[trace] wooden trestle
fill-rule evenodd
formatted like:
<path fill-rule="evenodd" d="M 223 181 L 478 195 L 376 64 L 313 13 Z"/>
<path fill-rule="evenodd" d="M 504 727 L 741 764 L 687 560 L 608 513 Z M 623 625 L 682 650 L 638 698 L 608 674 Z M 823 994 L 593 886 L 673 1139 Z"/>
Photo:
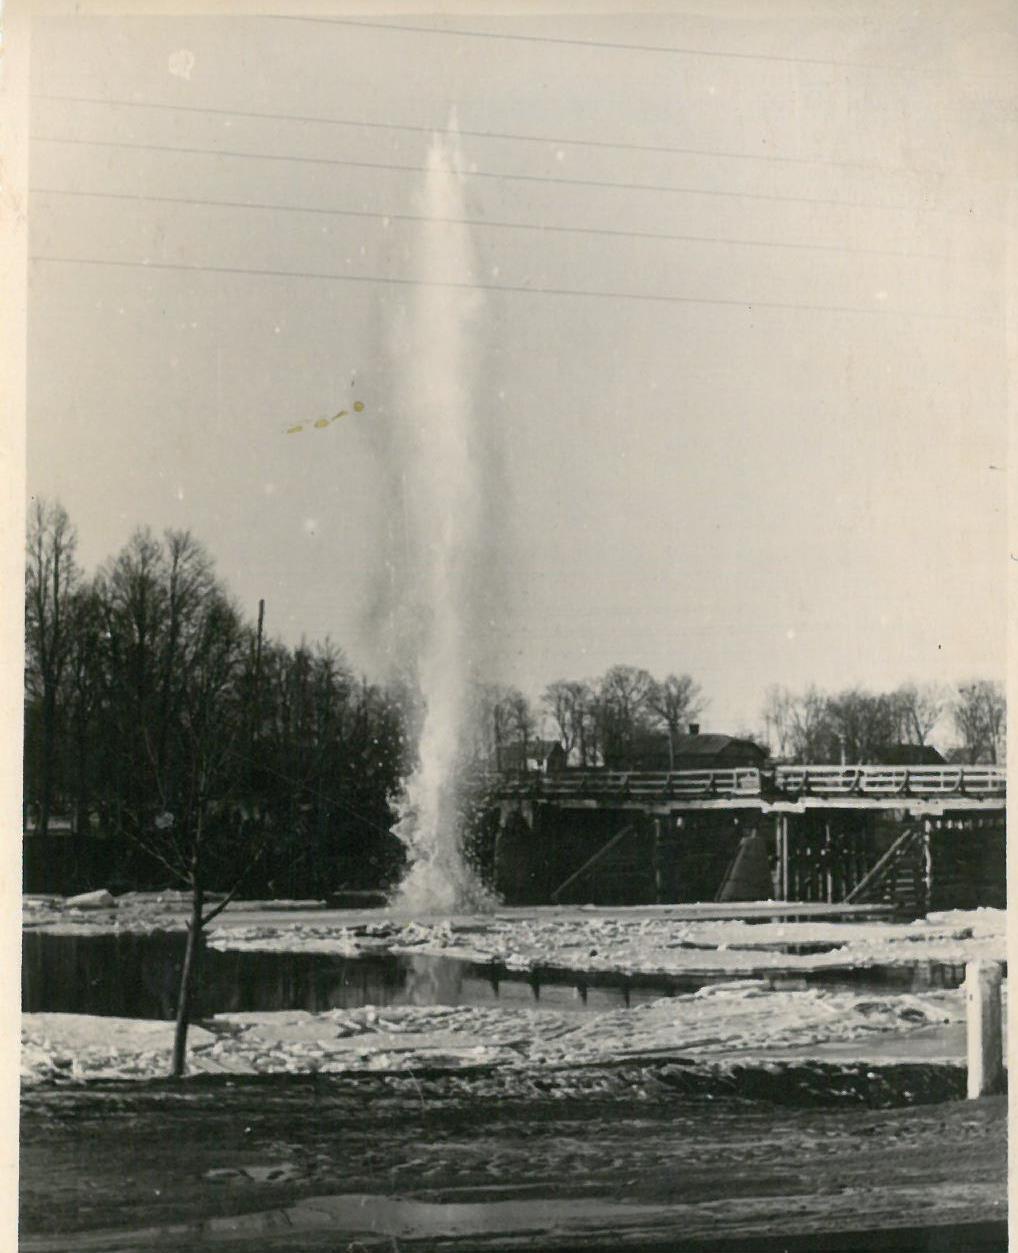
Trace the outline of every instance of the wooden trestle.
<path fill-rule="evenodd" d="M 603 771 L 567 771 L 557 775 L 505 775 L 498 781 L 499 831 L 496 847 L 496 883 L 508 903 L 670 904 L 714 900 L 725 884 L 725 900 L 753 899 L 838 904 L 882 904 L 915 916 L 931 909 L 1005 904 L 1005 837 L 1006 775 L 998 767 L 806 767 L 781 767 L 771 772 L 742 770 L 631 774 Z M 755 842 L 755 883 L 729 874 L 748 841 Z"/>

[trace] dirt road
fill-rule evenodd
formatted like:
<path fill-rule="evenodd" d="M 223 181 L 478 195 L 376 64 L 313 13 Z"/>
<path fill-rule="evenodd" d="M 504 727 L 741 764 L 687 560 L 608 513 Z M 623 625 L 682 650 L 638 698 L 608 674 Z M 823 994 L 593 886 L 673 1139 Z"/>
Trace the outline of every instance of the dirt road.
<path fill-rule="evenodd" d="M 204 1247 L 258 1251 L 445 1249 L 645 1247 L 705 1249 L 1003 1249 L 1006 1192 L 1005 1099 L 872 1109 L 851 1102 L 837 1108 L 787 1103 L 788 1086 L 776 1081 L 762 1099 L 745 1100 L 746 1087 L 697 1084 L 672 1063 L 635 1068 L 534 1074 L 510 1089 L 495 1075 L 339 1079 L 307 1077 L 97 1085 L 84 1089 L 43 1089 L 25 1095 L 22 1131 L 22 1250 L 27 1253 L 62 1250 L 191 1250 Z M 943 1078 L 916 1073 L 894 1082 L 943 1088 Z"/>

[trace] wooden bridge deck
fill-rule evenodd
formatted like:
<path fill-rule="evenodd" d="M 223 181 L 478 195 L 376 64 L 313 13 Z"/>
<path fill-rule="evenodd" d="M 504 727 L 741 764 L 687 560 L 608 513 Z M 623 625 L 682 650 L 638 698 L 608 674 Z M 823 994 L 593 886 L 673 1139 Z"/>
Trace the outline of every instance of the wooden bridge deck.
<path fill-rule="evenodd" d="M 505 773 L 497 777 L 494 788 L 502 800 L 520 799 L 574 808 L 612 808 L 667 812 L 684 809 L 749 808 L 765 812 L 803 812 L 812 808 L 868 809 L 906 809 L 914 813 L 939 813 L 948 810 L 1003 810 L 1006 806 L 1006 772 L 1002 766 L 939 766 L 901 767 L 878 765 L 855 766 L 779 766 L 771 770 L 740 768 L 666 772 L 630 772 L 603 770 L 568 770 L 558 773 Z"/>

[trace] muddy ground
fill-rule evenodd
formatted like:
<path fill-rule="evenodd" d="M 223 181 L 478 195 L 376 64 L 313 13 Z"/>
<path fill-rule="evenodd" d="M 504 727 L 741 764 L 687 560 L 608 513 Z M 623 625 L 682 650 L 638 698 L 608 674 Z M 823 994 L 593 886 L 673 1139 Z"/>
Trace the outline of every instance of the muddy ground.
<path fill-rule="evenodd" d="M 22 1249 L 29 1253 L 62 1250 L 192 1250 L 199 1247 L 272 1251 L 641 1247 L 705 1249 L 1003 1249 L 1006 1190 L 1006 1099 L 925 1103 L 960 1093 L 963 1076 L 956 1068 L 774 1068 L 717 1075 L 672 1061 L 636 1067 L 584 1069 L 513 1077 L 492 1073 L 342 1078 L 305 1076 L 107 1084 L 37 1089 L 25 1095 L 22 1130 Z M 877 1109 L 872 1104 L 904 1100 L 920 1103 Z"/>

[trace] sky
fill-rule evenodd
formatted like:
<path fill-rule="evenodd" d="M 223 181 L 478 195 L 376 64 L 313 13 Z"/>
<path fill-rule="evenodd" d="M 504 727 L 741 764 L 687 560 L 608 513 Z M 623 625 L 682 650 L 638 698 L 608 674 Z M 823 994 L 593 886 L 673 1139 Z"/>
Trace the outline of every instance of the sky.
<path fill-rule="evenodd" d="M 385 665 L 376 607 L 388 576 L 401 472 L 443 444 L 402 440 L 424 340 L 399 330 L 415 317 L 415 282 L 461 280 L 428 267 L 444 231 L 469 236 L 468 284 L 446 292 L 465 361 L 458 379 L 476 429 L 491 604 L 488 676 L 538 694 L 551 679 L 595 676 L 616 662 L 695 676 L 709 700 L 705 729 L 758 727 L 765 689 L 1003 677 L 1005 659 L 1007 182 L 1012 176 L 1015 47 L 1004 5 L 859 3 L 737 3 L 610 17 L 51 18 L 34 22 L 31 67 L 27 492 L 63 501 L 80 533 L 79 556 L 89 570 L 116 551 L 137 525 L 192 529 L 248 615 L 265 599 L 267 630 L 291 642 L 328 636 L 371 675 Z M 455 124 L 460 135 L 454 216 L 471 226 L 438 222 L 422 185 L 432 134 Z"/>

